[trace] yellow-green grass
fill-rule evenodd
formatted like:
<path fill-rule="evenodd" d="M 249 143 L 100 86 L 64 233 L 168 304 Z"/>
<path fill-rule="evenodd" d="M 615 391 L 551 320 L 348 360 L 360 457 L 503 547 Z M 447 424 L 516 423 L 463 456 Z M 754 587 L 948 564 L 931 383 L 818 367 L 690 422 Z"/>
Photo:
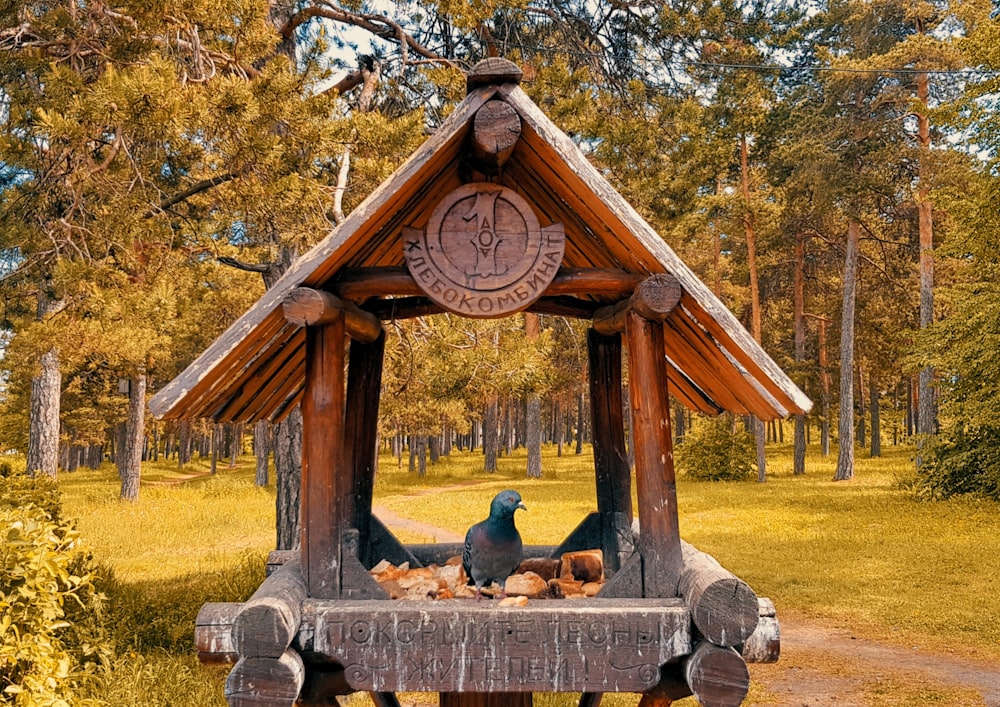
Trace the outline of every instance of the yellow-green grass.
<path fill-rule="evenodd" d="M 968 499 L 939 502 L 918 501 L 901 482 L 913 477 L 911 448 L 889 448 L 884 458 L 870 461 L 860 452 L 854 481 L 832 483 L 835 457 L 823 459 L 811 448 L 805 477 L 792 477 L 790 447 L 768 448 L 770 478 L 766 484 L 693 482 L 680 475 L 678 493 L 682 537 L 706 550 L 778 605 L 779 617 L 802 616 L 850 627 L 856 635 L 996 659 L 1000 654 L 1000 504 Z M 243 459 L 234 471 L 220 463 L 217 476 L 207 476 L 207 463 L 195 463 L 178 472 L 173 462 L 146 466 L 139 504 L 118 501 L 118 477 L 112 466 L 60 475 L 66 516 L 75 517 L 97 560 L 112 566 L 134 602 L 149 601 L 150 622 L 156 624 L 157 594 L 191 595 L 188 604 L 169 600 L 170 618 L 148 630 L 176 632 L 169 645 L 180 646 L 189 634 L 199 600 L 238 600 L 246 597 L 247 573 L 229 586 L 225 578 L 248 557 L 259 564 L 274 541 L 274 490 L 253 487 L 253 459 Z M 501 460 L 496 474 L 483 474 L 481 453 L 453 453 L 419 477 L 383 454 L 375 486 L 375 503 L 401 516 L 459 533 L 485 516 L 491 496 L 505 488 L 518 488 L 530 510 L 517 516 L 526 543 L 559 543 L 595 505 L 594 472 L 589 446 L 581 456 L 544 449 L 543 479 L 528 480 L 523 450 Z M 405 542 L 429 542 L 431 538 L 407 529 L 396 533 Z M 221 673 L 201 674 L 208 684 L 221 692 Z M 769 698 L 755 686 L 750 703 L 765 704 Z M 884 687 L 873 682 L 868 691 L 873 696 Z M 147 651 L 147 669 L 157 660 Z"/>
<path fill-rule="evenodd" d="M 119 500 L 120 485 L 115 467 L 107 463 L 97 471 L 85 470 L 60 474 L 59 481 L 67 515 L 76 518 L 83 538 L 98 560 L 113 567 L 120 581 L 166 580 L 194 573 L 217 571 L 231 564 L 236 556 L 248 550 L 265 553 L 274 546 L 275 491 L 273 487 L 262 489 L 253 485 L 254 472 L 253 459 L 239 461 L 235 470 L 221 463 L 215 477 L 210 476 L 208 464 L 196 461 L 178 472 L 175 463 L 148 464 L 144 466 L 139 503 L 124 503 Z"/>

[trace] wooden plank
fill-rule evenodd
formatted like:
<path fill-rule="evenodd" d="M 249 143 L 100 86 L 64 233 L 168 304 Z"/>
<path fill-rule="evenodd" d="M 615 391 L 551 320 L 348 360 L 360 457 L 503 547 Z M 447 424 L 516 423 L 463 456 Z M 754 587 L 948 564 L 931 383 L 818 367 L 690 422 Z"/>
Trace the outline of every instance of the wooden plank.
<path fill-rule="evenodd" d="M 496 606 L 489 602 L 327 602 L 308 600 L 305 604 L 302 637 L 313 637 L 300 647 L 318 661 L 344 664 L 348 684 L 354 689 L 384 691 L 488 692 L 644 691 L 659 682 L 660 666 L 690 651 L 690 616 L 679 600 L 616 600 L 582 599 L 569 602 L 531 602 L 521 607 Z"/>
<path fill-rule="evenodd" d="M 282 345 L 273 345 L 262 351 L 259 363 L 253 370 L 247 370 L 243 377 L 243 382 L 239 390 L 228 399 L 223 407 L 216 411 L 212 419 L 219 421 L 229 421 L 245 418 L 245 413 L 248 408 L 260 405 L 262 397 L 266 394 L 263 389 L 276 382 L 287 380 L 288 376 L 284 371 L 287 367 L 295 365 L 296 356 L 302 357 L 296 346 L 291 345 L 295 335 L 293 331 L 287 331 L 288 339 Z"/>
<path fill-rule="evenodd" d="M 241 658 L 228 675 L 225 686 L 225 695 L 230 707 L 293 707 L 302 689 L 305 679 L 305 666 L 299 654 L 289 648 L 280 658 Z"/>
<path fill-rule="evenodd" d="M 593 194 L 595 198 L 587 201 L 593 209 L 595 218 L 587 218 L 588 223 L 616 224 L 617 240 L 625 251 L 637 253 L 623 262 L 633 262 L 647 252 L 655 259 L 655 264 L 649 264 L 653 272 L 665 270 L 675 275 L 685 291 L 699 306 L 699 320 L 704 316 L 708 328 L 718 328 L 726 337 L 719 335 L 720 342 L 729 337 L 753 365 L 748 367 L 754 377 L 759 378 L 780 403 L 791 412 L 804 413 L 811 409 L 812 403 L 753 339 L 732 314 L 682 261 L 663 240 L 621 195 L 617 193 L 595 167 L 589 163 L 569 137 L 557 128 L 518 86 L 504 87 L 501 94 L 520 114 L 523 122 L 522 143 L 531 146 L 534 132 L 548 157 L 543 163 L 551 163 L 558 172 L 558 180 L 568 187 L 567 194 Z"/>
<path fill-rule="evenodd" d="M 662 324 L 645 319 L 634 312 L 629 313 L 627 334 L 631 380 L 642 384 L 628 386 L 633 414 L 633 439 L 635 447 L 636 479 L 639 514 L 642 530 L 639 540 L 643 571 L 643 590 L 646 597 L 676 597 L 682 562 L 679 533 L 670 420 L 670 405 L 665 365 L 663 361 L 664 342 Z"/>
<path fill-rule="evenodd" d="M 232 645 L 240 656 L 256 658 L 262 657 L 279 658 L 290 645 L 298 631 L 301 615 L 301 604 L 307 595 L 307 588 L 302 574 L 300 561 L 296 558 L 284 563 L 280 569 L 268 576 L 242 608 L 234 619 L 232 627 Z"/>
<path fill-rule="evenodd" d="M 678 333 L 694 351 L 696 359 L 703 361 L 702 366 L 716 372 L 714 378 L 710 378 L 714 387 L 710 388 L 713 395 L 718 394 L 719 388 L 725 387 L 745 410 L 753 413 L 762 419 L 770 419 L 776 415 L 783 416 L 789 412 L 771 396 L 761 389 L 756 380 L 752 378 L 727 355 L 725 350 L 718 345 L 689 315 L 683 308 L 678 308 L 666 321 L 667 325 Z"/>
<path fill-rule="evenodd" d="M 227 339 L 224 345 L 231 350 L 220 377 L 193 375 L 186 376 L 174 387 L 170 383 L 150 399 L 150 409 L 154 415 L 167 419 L 206 416 L 198 414 L 207 406 L 211 406 L 221 390 L 225 389 L 231 380 L 252 369 L 259 359 L 267 360 L 268 355 L 264 350 L 284 340 L 287 336 L 284 319 L 278 315 L 263 319 L 255 329 L 245 326 L 237 327 L 235 323 L 223 336 Z M 158 412 L 157 404 L 161 397 L 164 405 L 178 408 L 176 412 L 169 415 Z"/>
<path fill-rule="evenodd" d="M 252 421 L 273 415 L 278 408 L 305 386 L 306 337 L 304 332 L 300 329 L 298 335 L 285 345 L 291 354 L 285 364 L 272 380 L 261 385 L 257 397 L 251 400 L 243 409 L 239 417 L 244 420 Z"/>
<path fill-rule="evenodd" d="M 588 514 L 566 537 L 559 546 L 555 548 L 551 554 L 551 558 L 560 558 L 564 553 L 592 549 L 601 548 L 602 537 L 601 532 L 601 516 L 597 511 Z"/>
<path fill-rule="evenodd" d="M 306 386 L 302 405 L 303 427 L 302 499 L 301 523 L 302 531 L 302 568 L 310 597 L 330 599 L 341 596 L 341 554 L 342 534 L 345 529 L 344 487 L 347 474 L 343 468 L 344 422 L 345 399 L 344 374 L 345 334 L 342 315 L 323 327 L 306 327 Z"/>
<path fill-rule="evenodd" d="M 589 374 L 597 503 L 600 520 L 601 547 L 603 551 L 608 574 L 613 575 L 633 553 L 631 525 L 633 514 L 631 495 L 631 472 L 626 441 L 622 400 L 622 343 L 620 335 L 605 336 L 592 329 L 588 331 Z"/>
<path fill-rule="evenodd" d="M 257 333 L 262 324 L 276 317 L 284 323 L 279 311 L 281 302 L 289 291 L 302 284 L 321 286 L 345 262 L 349 260 L 353 249 L 367 242 L 366 235 L 377 229 L 376 215 L 386 218 L 400 211 L 399 206 L 413 186 L 424 184 L 430 167 L 437 163 L 444 165 L 452 162 L 467 131 L 469 122 L 481 106 L 496 93 L 496 87 L 486 86 L 471 92 L 430 138 L 401 167 L 350 214 L 345 221 L 319 244 L 295 262 L 271 289 L 190 365 L 151 399 L 149 405 L 154 415 L 173 419 L 183 413 L 188 396 L 217 384 L 227 387 L 233 383 L 233 362 L 244 351 L 255 353 L 266 344 Z"/>
<path fill-rule="evenodd" d="M 667 374 L 671 392 L 683 402 L 690 409 L 712 415 L 717 415 L 723 412 L 723 408 L 717 403 L 703 390 L 692 381 L 671 359 L 668 351 L 665 358 L 668 366 Z M 669 350 L 670 342 L 665 339 L 665 342 Z"/>

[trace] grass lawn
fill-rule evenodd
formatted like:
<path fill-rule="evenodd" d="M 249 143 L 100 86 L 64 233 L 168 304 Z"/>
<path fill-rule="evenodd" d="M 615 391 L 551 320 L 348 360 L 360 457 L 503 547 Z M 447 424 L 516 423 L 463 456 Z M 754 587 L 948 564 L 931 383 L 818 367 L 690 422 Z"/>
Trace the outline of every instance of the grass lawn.
<path fill-rule="evenodd" d="M 881 459 L 858 458 L 854 481 L 832 483 L 834 459 L 810 454 L 805 477 L 791 476 L 791 446 L 769 446 L 769 478 L 767 484 L 678 481 L 681 536 L 712 555 L 778 606 L 778 616 L 805 616 L 851 628 L 857 635 L 1000 661 L 1000 504 L 970 499 L 942 502 L 917 501 L 902 482 L 912 477 L 911 448 L 889 448 Z M 118 478 L 112 467 L 60 475 L 66 515 L 77 518 L 81 532 L 98 560 L 114 568 L 118 582 L 129 591 L 138 611 L 148 602 L 149 632 L 168 631 L 174 636 L 164 649 L 179 654 L 189 649 L 194 616 L 201 602 L 244 599 L 263 575 L 247 565 L 259 565 L 273 544 L 274 490 L 253 487 L 253 460 L 248 457 L 231 470 L 221 464 L 217 475 L 209 477 L 207 464 L 192 463 L 180 474 L 170 462 L 147 466 L 138 505 L 118 502 Z M 518 515 L 518 524 L 527 543 L 558 543 L 596 505 L 591 454 L 557 456 L 553 447 L 545 449 L 543 479 L 527 480 L 523 452 L 501 460 L 495 476 L 481 473 L 481 455 L 457 453 L 430 467 L 424 479 L 397 466 L 394 457 L 381 457 L 374 502 L 405 517 L 460 533 L 485 516 L 490 498 L 502 488 L 517 488 L 530 511 Z M 399 535 L 406 542 L 433 542 L 412 532 Z M 136 641 L 137 651 L 157 643 L 151 638 Z M 221 696 L 221 672 L 209 676 Z M 158 625 L 154 616 L 162 605 L 167 615 Z"/>

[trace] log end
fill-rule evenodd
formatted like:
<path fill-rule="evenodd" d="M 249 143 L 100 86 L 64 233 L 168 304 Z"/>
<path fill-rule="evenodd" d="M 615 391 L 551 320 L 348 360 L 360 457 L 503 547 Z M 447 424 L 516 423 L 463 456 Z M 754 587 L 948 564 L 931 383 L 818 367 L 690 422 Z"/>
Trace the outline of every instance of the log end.
<path fill-rule="evenodd" d="M 757 628 L 760 616 L 759 605 L 757 596 L 747 583 L 735 577 L 717 579 L 707 586 L 691 605 L 692 617 L 695 626 L 706 639 L 721 646 L 734 646 L 744 643 Z"/>
<path fill-rule="evenodd" d="M 721 647 L 707 642 L 701 642 L 696 648 L 685 664 L 685 678 L 692 693 L 704 707 L 739 707 L 747 695 L 749 688 L 749 673 L 744 658 L 732 648 Z"/>

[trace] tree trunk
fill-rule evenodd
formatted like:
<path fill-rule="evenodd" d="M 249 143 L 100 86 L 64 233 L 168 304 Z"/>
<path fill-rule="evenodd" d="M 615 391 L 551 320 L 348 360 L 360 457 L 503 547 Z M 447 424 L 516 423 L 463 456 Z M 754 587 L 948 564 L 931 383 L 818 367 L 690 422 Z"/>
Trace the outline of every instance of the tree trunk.
<path fill-rule="evenodd" d="M 60 411 L 61 376 L 58 351 L 53 348 L 45 352 L 39 359 L 39 371 L 33 378 L 31 384 L 29 434 L 27 457 L 27 473 L 33 477 L 40 474 L 55 478 L 57 473 L 60 425 L 59 419 Z"/>
<path fill-rule="evenodd" d="M 583 446 L 584 424 L 584 395 L 582 391 L 577 394 L 577 432 L 575 452 L 576 455 L 581 455 Z"/>
<path fill-rule="evenodd" d="M 238 459 L 242 452 L 242 443 L 244 427 L 242 422 L 236 422 L 231 425 L 230 455 L 229 468 L 232 469 L 236 467 Z"/>
<path fill-rule="evenodd" d="M 805 360 L 805 340 L 806 336 L 805 323 L 805 258 L 804 254 L 805 238 L 804 233 L 800 230 L 796 232 L 793 283 L 794 354 L 794 360 L 797 369 L 803 365 Z M 793 475 L 805 475 L 806 439 L 804 414 L 795 414 L 794 419 L 793 469 Z"/>
<path fill-rule="evenodd" d="M 178 468 L 183 468 L 190 460 L 190 450 L 191 424 L 189 420 L 181 420 L 178 424 L 178 446 L 177 450 Z"/>
<path fill-rule="evenodd" d="M 300 544 L 300 513 L 302 446 L 302 416 L 299 406 L 296 406 L 285 419 L 275 425 L 274 446 L 274 455 L 276 471 L 276 549 L 281 550 L 293 549 Z"/>
<path fill-rule="evenodd" d="M 828 366 L 826 340 L 826 318 L 819 318 L 819 325 L 818 343 L 819 351 L 819 363 L 821 382 L 821 406 L 822 410 L 821 429 L 821 453 L 824 458 L 830 455 L 830 375 Z"/>
<path fill-rule="evenodd" d="M 749 182 L 749 153 L 746 133 L 741 133 L 740 140 L 741 190 L 744 203 L 743 223 L 747 249 L 751 306 L 751 332 L 756 342 L 760 344 L 762 340 L 761 308 L 758 270 L 756 260 L 756 237 L 754 217 L 751 207 L 751 198 Z M 758 468 L 758 482 L 762 483 L 766 481 L 766 458 L 765 453 L 766 429 L 763 421 L 755 418 L 752 427 L 756 442 L 756 452 Z"/>
<path fill-rule="evenodd" d="M 879 390 L 874 376 L 870 374 L 869 379 L 871 434 L 870 456 L 873 458 L 881 456 L 881 440 L 880 415 Z"/>
<path fill-rule="evenodd" d="M 429 440 L 428 435 L 420 434 L 412 437 L 415 454 L 417 475 L 422 478 L 426 476 L 427 470 L 427 463 Z"/>
<path fill-rule="evenodd" d="M 853 385 L 855 321 L 855 310 L 860 232 L 860 222 L 852 216 L 848 224 L 848 234 L 845 260 L 840 353 L 840 410 L 839 433 L 839 456 L 834 480 L 851 480 L 854 474 L 854 404 Z"/>
<path fill-rule="evenodd" d="M 919 73 L 916 77 L 918 101 L 923 109 L 917 112 L 918 140 L 920 153 L 918 168 L 919 185 L 917 197 L 919 241 L 920 247 L 919 260 L 920 282 L 920 328 L 924 329 L 933 322 L 933 286 L 934 282 L 933 239 L 933 212 L 928 177 L 931 143 L 929 121 L 926 113 L 928 106 L 928 78 L 926 73 Z M 919 370 L 919 385 L 918 434 L 929 435 L 935 433 L 935 409 L 932 388 L 934 372 L 929 365 Z M 922 22 L 918 20 L 918 33 L 923 34 Z"/>
<path fill-rule="evenodd" d="M 271 434 L 270 425 L 267 420 L 259 420 L 254 427 L 253 449 L 256 461 L 255 485 L 262 487 L 267 487 L 269 480 L 269 457 L 271 449 Z"/>
<path fill-rule="evenodd" d="M 857 408 L 857 436 L 856 440 L 859 447 L 863 448 L 867 445 L 866 438 L 865 405 L 864 384 L 863 371 L 860 365 L 857 368 L 857 393 L 856 400 L 858 401 Z"/>
<path fill-rule="evenodd" d="M 431 435 L 426 438 L 428 451 L 430 459 L 430 463 L 434 465 L 438 463 L 440 459 L 441 439 L 440 435 Z"/>
<path fill-rule="evenodd" d="M 498 401 L 496 397 L 492 397 L 487 401 L 482 426 L 482 441 L 484 453 L 484 472 L 493 473 L 497 471 L 498 434 L 497 436 Z"/>
<path fill-rule="evenodd" d="M 217 468 L 219 453 L 221 430 L 221 426 L 218 422 L 211 425 L 209 445 L 210 465 L 210 473 L 214 476 L 217 472 Z"/>
<path fill-rule="evenodd" d="M 541 441 L 542 432 L 541 405 L 540 395 L 533 393 L 528 396 L 525 421 L 526 431 L 525 438 L 527 450 L 527 469 L 526 474 L 528 478 L 542 478 Z M 537 314 L 525 313 L 525 324 L 526 338 L 530 341 L 536 340 L 540 334 L 541 326 L 540 318 Z"/>
<path fill-rule="evenodd" d="M 144 371 L 129 377 L 129 388 L 128 414 L 125 429 L 124 444 L 118 450 L 117 461 L 121 484 L 121 499 L 128 501 L 139 501 L 142 447 L 145 434 L 144 426 L 146 402 L 145 398 L 147 379 Z"/>

